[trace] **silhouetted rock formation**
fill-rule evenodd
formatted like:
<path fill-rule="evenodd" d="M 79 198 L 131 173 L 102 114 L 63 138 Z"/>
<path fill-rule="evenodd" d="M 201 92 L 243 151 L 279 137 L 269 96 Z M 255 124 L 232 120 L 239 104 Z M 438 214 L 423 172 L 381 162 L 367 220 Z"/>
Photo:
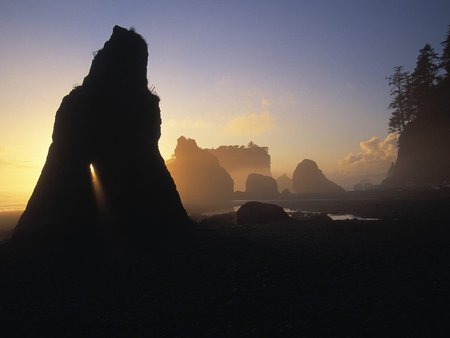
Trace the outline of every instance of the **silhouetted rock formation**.
<path fill-rule="evenodd" d="M 277 205 L 252 201 L 248 202 L 241 206 L 237 212 L 236 220 L 237 224 L 261 224 L 266 223 L 281 222 L 285 221 L 290 220 L 289 215 L 285 212 L 283 208 Z"/>
<path fill-rule="evenodd" d="M 402 187 L 426 189 L 442 187 L 447 187 L 450 179 L 450 62 L 450 29 L 442 43 L 442 54 L 437 54 L 429 42 L 419 52 L 414 70 L 410 72 L 404 70 L 403 66 L 394 67 L 394 72 L 389 78 L 391 101 L 389 107 L 391 111 L 388 127 L 391 132 L 396 132 L 400 135 L 398 141 L 398 156 L 394 167 L 389 171 L 388 176 L 383 182 L 383 186 L 389 188 Z"/>
<path fill-rule="evenodd" d="M 281 192 L 287 190 L 291 192 L 293 192 L 293 180 L 290 178 L 285 174 L 284 174 L 278 178 L 277 179 L 278 190 Z"/>
<path fill-rule="evenodd" d="M 294 191 L 298 193 L 320 193 L 343 192 L 344 190 L 343 188 L 331 181 L 327 179 L 314 161 L 308 159 L 304 159 L 300 164 L 298 164 L 293 174 L 293 181 Z"/>
<path fill-rule="evenodd" d="M 375 185 L 369 182 L 367 182 L 361 181 L 353 186 L 353 190 L 356 191 L 371 191 L 379 189 L 380 187 L 379 185 Z"/>
<path fill-rule="evenodd" d="M 244 191 L 246 180 L 249 174 L 253 173 L 257 173 L 262 175 L 271 176 L 271 159 L 267 147 L 261 147 L 252 142 L 251 142 L 246 146 L 240 146 L 236 145 L 232 146 L 221 146 L 216 149 L 205 149 L 214 155 L 218 159 L 220 164 L 233 178 L 235 190 Z"/>
<path fill-rule="evenodd" d="M 396 163 L 392 162 L 390 167 L 387 173 L 387 178 L 390 178 L 394 176 L 395 170 L 395 164 Z"/>
<path fill-rule="evenodd" d="M 181 137 L 178 140 L 174 155 L 174 159 L 168 161 L 167 166 L 174 179 L 183 202 L 189 209 L 194 205 L 219 205 L 231 201 L 233 194 L 233 180 L 226 170 L 220 166 L 219 162 L 216 157 L 207 151 L 199 148 L 194 140 Z"/>
<path fill-rule="evenodd" d="M 291 199 L 293 197 L 293 193 L 290 190 L 286 189 L 282 191 L 281 190 L 279 197 L 282 199 Z"/>
<path fill-rule="evenodd" d="M 276 180 L 270 176 L 266 176 L 258 174 L 253 173 L 248 176 L 246 183 L 246 193 L 249 199 L 270 199 L 277 198 L 279 194 Z"/>
<path fill-rule="evenodd" d="M 404 132 L 399 139 L 399 148 L 397 160 L 394 166 L 391 167 L 386 178 L 382 184 L 385 187 L 402 187 L 406 186 L 421 187 L 431 187 L 444 184 L 450 181 L 450 158 L 449 154 L 450 146 L 450 118 L 446 117 L 437 116 L 433 119 L 425 120 L 417 120 L 407 126 Z"/>
<path fill-rule="evenodd" d="M 134 31 L 115 26 L 111 38 L 95 56 L 90 69 L 81 86 L 74 89 L 63 100 L 56 114 L 52 142 L 43 170 L 25 211 L 16 228 L 13 239 L 49 238 L 59 240 L 78 240 L 105 233 L 115 233 L 118 237 L 147 239 L 159 232 L 189 222 L 172 179 L 159 152 L 158 145 L 161 124 L 159 100 L 147 87 L 147 45 L 144 39 Z M 95 184 L 91 176 L 90 164 L 95 168 Z"/>

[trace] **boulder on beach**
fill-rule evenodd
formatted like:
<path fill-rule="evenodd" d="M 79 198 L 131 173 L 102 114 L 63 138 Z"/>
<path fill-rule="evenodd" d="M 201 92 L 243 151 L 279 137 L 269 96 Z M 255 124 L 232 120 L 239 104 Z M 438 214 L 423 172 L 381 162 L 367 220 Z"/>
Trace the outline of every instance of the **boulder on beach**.
<path fill-rule="evenodd" d="M 327 179 L 318 166 L 314 161 L 308 159 L 304 159 L 301 163 L 298 164 L 293 174 L 293 183 L 294 191 L 298 193 L 329 193 L 344 192 L 343 188 L 335 183 Z"/>
<path fill-rule="evenodd" d="M 282 222 L 290 220 L 289 216 L 283 208 L 277 205 L 266 203 L 252 201 L 246 203 L 241 206 L 237 212 L 236 219 L 237 224 L 257 224 L 278 222 Z"/>
<path fill-rule="evenodd" d="M 89 73 L 84 79 L 82 85 L 75 88 L 64 98 L 56 114 L 51 144 L 45 164 L 33 193 L 13 235 L 13 241 L 37 238 L 55 242 L 68 240 L 81 241 L 96 235 L 115 234 L 119 238 L 130 236 L 143 239 L 154 237 L 155 233 L 190 223 L 175 186 L 158 149 L 158 141 L 161 135 L 161 120 L 158 96 L 148 88 L 147 75 L 147 45 L 144 39 L 133 30 L 115 26 L 111 37 L 95 55 Z"/>

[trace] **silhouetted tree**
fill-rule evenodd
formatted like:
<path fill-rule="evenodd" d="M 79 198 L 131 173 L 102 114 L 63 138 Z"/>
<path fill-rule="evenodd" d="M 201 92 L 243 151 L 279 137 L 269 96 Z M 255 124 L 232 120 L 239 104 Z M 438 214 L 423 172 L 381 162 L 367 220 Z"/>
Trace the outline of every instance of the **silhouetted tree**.
<path fill-rule="evenodd" d="M 404 130 L 407 124 L 413 120 L 414 116 L 411 104 L 410 87 L 410 76 L 408 72 L 403 70 L 404 66 L 396 66 L 392 75 L 386 78 L 389 82 L 390 88 L 391 86 L 390 94 L 392 98 L 389 108 L 392 109 L 391 115 L 388 126 L 390 132 L 398 132 L 401 134 Z"/>
<path fill-rule="evenodd" d="M 438 56 L 429 43 L 419 51 L 415 68 L 412 73 L 405 72 L 402 66 L 395 67 L 392 75 L 388 77 L 392 99 L 389 106 L 391 113 L 388 126 L 390 131 L 396 131 L 400 133 L 398 144 L 399 148 L 397 162 L 389 169 L 388 177 L 383 184 L 392 185 L 410 182 L 425 184 L 432 182 L 439 184 L 450 179 L 450 159 L 447 155 L 450 145 L 450 25 L 445 39 L 442 43 L 442 54 Z"/>
<path fill-rule="evenodd" d="M 450 117 L 450 24 L 449 29 L 445 40 L 440 43 L 443 48 L 442 53 L 439 59 L 439 71 L 441 76 L 440 81 L 438 87 L 437 94 L 438 110 L 440 115 Z"/>
<path fill-rule="evenodd" d="M 438 80 L 438 56 L 430 44 L 426 44 L 423 49 L 419 50 L 419 55 L 417 59 L 416 66 L 411 76 L 411 81 L 410 86 L 413 114 L 418 118 L 426 117 L 431 110 L 432 112 L 432 95 Z"/>
<path fill-rule="evenodd" d="M 440 61 L 439 65 L 440 69 L 444 72 L 443 77 L 444 80 L 449 79 L 450 75 L 450 26 L 449 24 L 449 29 L 445 40 L 441 42 L 442 48 L 443 46 L 443 51 L 439 61 Z"/>

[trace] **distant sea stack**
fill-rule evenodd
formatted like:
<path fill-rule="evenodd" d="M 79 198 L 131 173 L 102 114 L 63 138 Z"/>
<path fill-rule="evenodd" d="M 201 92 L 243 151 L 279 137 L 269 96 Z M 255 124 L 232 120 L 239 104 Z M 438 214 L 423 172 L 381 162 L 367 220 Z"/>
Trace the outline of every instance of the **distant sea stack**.
<path fill-rule="evenodd" d="M 314 161 L 308 159 L 304 159 L 300 164 L 298 164 L 293 174 L 293 187 L 295 192 L 300 193 L 327 193 L 342 192 L 345 190 L 335 183 L 327 179 Z"/>
<path fill-rule="evenodd" d="M 283 174 L 283 175 L 277 178 L 277 183 L 279 192 L 281 193 L 286 190 L 290 191 L 288 192 L 293 192 L 293 180 L 290 178 L 285 174 Z"/>
<path fill-rule="evenodd" d="M 235 190 L 244 191 L 247 178 L 250 173 L 255 173 L 267 176 L 271 176 L 271 158 L 267 147 L 261 147 L 252 142 L 250 142 L 247 146 L 229 145 L 224 145 L 214 149 L 204 149 L 212 154 L 218 159 L 220 164 L 232 177 L 234 181 L 234 186 Z"/>
<path fill-rule="evenodd" d="M 144 39 L 133 31 L 115 25 L 111 37 L 96 54 L 90 69 L 81 86 L 74 88 L 63 100 L 56 114 L 52 140 L 45 165 L 32 195 L 13 235 L 13 240 L 36 238 L 50 238 L 60 240 L 85 238 L 98 233 L 113 232 L 125 236 L 148 238 L 160 232 L 189 222 L 174 183 L 159 152 L 158 145 L 161 121 L 158 97 L 148 89 L 147 75 L 147 45 Z"/>
<path fill-rule="evenodd" d="M 177 145 L 174 154 L 174 158 L 167 162 L 167 166 L 175 181 L 178 190 L 185 206 L 191 210 L 200 206 L 218 206 L 229 203 L 233 197 L 234 188 L 234 182 L 230 175 L 219 163 L 218 159 L 212 154 L 206 150 L 199 148 L 195 140 L 186 138 L 182 136 L 177 141 Z"/>
<path fill-rule="evenodd" d="M 246 183 L 246 193 L 249 199 L 273 199 L 278 197 L 279 193 L 277 183 L 275 179 L 270 176 L 266 176 L 258 174 L 253 173 L 248 176 Z"/>

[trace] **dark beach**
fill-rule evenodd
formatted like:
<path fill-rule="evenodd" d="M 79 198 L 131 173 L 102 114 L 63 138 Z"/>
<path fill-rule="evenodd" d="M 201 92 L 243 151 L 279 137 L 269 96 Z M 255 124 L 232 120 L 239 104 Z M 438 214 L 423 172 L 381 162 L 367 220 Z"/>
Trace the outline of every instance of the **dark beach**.
<path fill-rule="evenodd" d="M 4 323 L 2 330 L 8 336 L 85 336 L 219 337 L 244 336 L 260 337 L 375 336 L 443 336 L 447 332 L 450 314 L 448 309 L 450 266 L 448 193 L 440 193 L 426 199 L 410 199 L 377 200 L 383 212 L 396 216 L 374 221 L 292 221 L 274 224 L 237 225 L 222 221 L 205 221 L 180 238 L 175 235 L 163 245 L 152 242 L 144 252 L 131 252 L 120 256 L 111 252 L 82 250 L 75 260 L 73 255 L 49 258 L 37 252 L 27 257 L 7 245 L 2 246 L 1 310 Z M 361 212 L 366 202 L 361 202 L 358 209 L 346 209 L 345 212 Z M 401 215 L 402 208 L 409 211 Z"/>

